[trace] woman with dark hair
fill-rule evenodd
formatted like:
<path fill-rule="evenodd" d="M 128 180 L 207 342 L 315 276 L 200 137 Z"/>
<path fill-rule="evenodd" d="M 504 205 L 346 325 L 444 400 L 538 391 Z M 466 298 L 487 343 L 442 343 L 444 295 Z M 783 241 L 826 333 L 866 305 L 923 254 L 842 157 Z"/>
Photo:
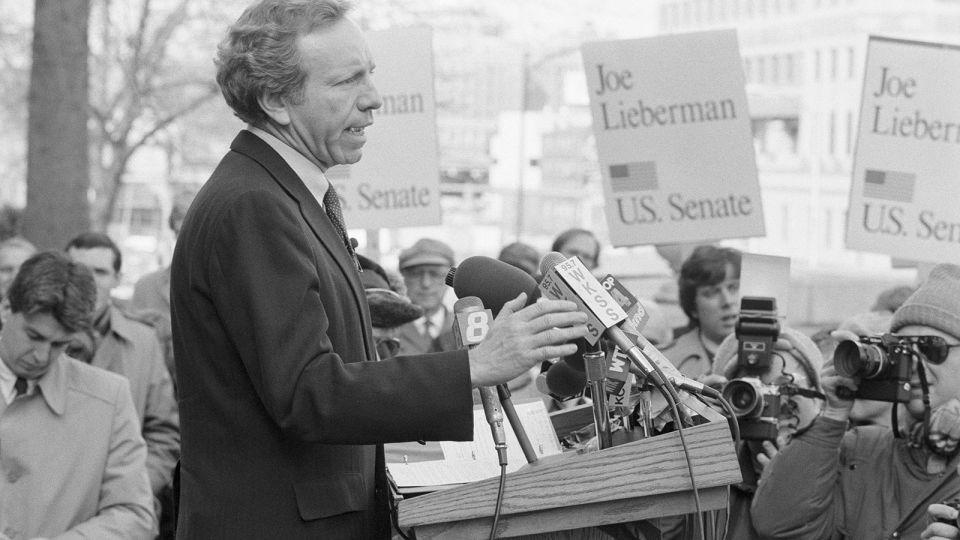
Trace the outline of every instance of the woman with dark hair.
<path fill-rule="evenodd" d="M 709 373 L 715 352 L 721 342 L 729 335 L 734 332 L 739 310 L 739 283 L 741 264 L 741 254 L 737 249 L 708 245 L 704 245 L 696 248 L 683 264 L 678 281 L 680 305 L 689 320 L 688 330 L 679 336 L 673 345 L 663 351 L 665 355 L 685 376 L 697 378 Z"/>

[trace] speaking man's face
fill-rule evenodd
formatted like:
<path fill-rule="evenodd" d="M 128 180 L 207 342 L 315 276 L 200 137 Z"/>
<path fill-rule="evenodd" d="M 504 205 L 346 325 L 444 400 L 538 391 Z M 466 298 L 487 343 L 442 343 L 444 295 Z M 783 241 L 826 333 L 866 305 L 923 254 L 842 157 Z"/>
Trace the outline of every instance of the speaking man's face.
<path fill-rule="evenodd" d="M 365 129 L 373 123 L 373 111 L 382 105 L 381 98 L 372 81 L 374 62 L 360 30 L 351 20 L 345 19 L 301 37 L 298 42 L 302 57 L 301 66 L 307 74 L 301 98 L 291 97 L 284 98 L 285 112 L 272 118 L 282 125 L 289 144 L 324 170 L 334 165 L 355 163 L 360 160 L 366 139 Z"/>

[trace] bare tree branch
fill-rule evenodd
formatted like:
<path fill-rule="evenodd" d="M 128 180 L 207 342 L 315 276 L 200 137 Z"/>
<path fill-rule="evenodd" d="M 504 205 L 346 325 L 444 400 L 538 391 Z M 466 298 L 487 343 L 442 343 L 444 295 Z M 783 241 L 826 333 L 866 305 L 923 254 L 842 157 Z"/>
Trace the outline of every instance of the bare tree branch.
<path fill-rule="evenodd" d="M 131 154 L 140 147 L 152 138 L 152 137 L 178 119 L 197 109 L 216 95 L 217 88 L 213 84 L 204 94 L 190 102 L 185 106 L 169 114 L 165 117 L 161 119 L 149 130 L 134 142 L 129 144 L 126 153 Z"/>

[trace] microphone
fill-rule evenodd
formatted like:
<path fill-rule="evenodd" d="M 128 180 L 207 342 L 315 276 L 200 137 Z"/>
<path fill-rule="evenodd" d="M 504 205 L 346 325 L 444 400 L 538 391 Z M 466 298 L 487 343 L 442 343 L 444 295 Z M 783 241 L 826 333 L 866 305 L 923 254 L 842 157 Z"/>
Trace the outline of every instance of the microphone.
<path fill-rule="evenodd" d="M 662 387 L 665 381 L 649 363 L 640 350 L 617 324 L 629 318 L 627 314 L 600 283 L 586 268 L 578 258 L 574 257 L 567 259 L 560 253 L 550 252 L 541 261 L 540 270 L 544 277 L 539 286 L 544 296 L 551 298 L 573 301 L 588 317 L 587 325 L 588 333 L 586 340 L 593 345 L 598 341 L 601 335 L 605 335 L 631 359 L 655 385 Z"/>
<path fill-rule="evenodd" d="M 605 305 L 605 302 L 613 301 L 626 312 L 624 319 L 605 329 L 605 333 L 617 346 L 621 353 L 634 358 L 643 375 L 652 378 L 655 384 L 663 384 L 655 365 L 659 367 L 668 382 L 689 392 L 700 394 L 709 393 L 706 386 L 686 377 L 651 343 L 640 332 L 650 317 L 641 304 L 613 275 L 607 275 L 600 286 L 606 291 L 615 291 L 605 299 L 601 293 L 587 299 Z M 546 277 L 550 272 L 555 280 L 596 280 L 592 275 L 572 270 L 575 266 L 571 261 L 582 266 L 578 259 L 566 260 L 562 254 L 553 251 L 544 257 L 540 265 L 541 273 Z M 560 293 L 575 294 L 573 288 L 555 287 L 551 293 Z M 567 263 L 567 271 L 562 270 L 560 266 Z M 637 349 L 632 355 L 630 349 Z M 616 365 L 613 361 L 610 366 Z"/>
<path fill-rule="evenodd" d="M 611 273 L 600 280 L 602 286 L 608 291 L 613 299 L 624 309 L 628 316 L 627 320 L 623 321 L 620 325 L 623 330 L 629 334 L 638 335 L 648 322 L 650 316 L 638 299 L 620 282 Z"/>
<path fill-rule="evenodd" d="M 454 303 L 455 330 L 454 334 L 458 347 L 466 346 L 471 349 L 477 346 L 485 337 L 493 318 L 490 310 L 486 310 L 481 300 L 475 296 L 465 296 Z M 501 467 L 507 465 L 506 439 L 503 423 L 504 419 L 502 410 L 494 389 L 490 387 L 479 386 L 478 390 L 487 422 L 490 426 L 495 448 L 496 447 Z"/>
<path fill-rule="evenodd" d="M 544 372 L 538 375 L 536 382 L 537 389 L 542 393 L 561 401 L 577 396 L 584 390 L 587 382 L 585 371 L 579 371 L 570 366 L 566 361 L 562 360 L 557 362 Z"/>
<path fill-rule="evenodd" d="M 497 316 L 504 303 L 515 298 L 522 292 L 527 294 L 527 305 L 534 304 L 541 294 L 536 281 L 527 273 L 502 261 L 482 256 L 474 256 L 463 260 L 459 266 L 451 268 L 445 279 L 445 283 L 453 288 L 458 298 L 470 296 L 478 297 L 483 305 L 491 309 L 493 317 Z"/>

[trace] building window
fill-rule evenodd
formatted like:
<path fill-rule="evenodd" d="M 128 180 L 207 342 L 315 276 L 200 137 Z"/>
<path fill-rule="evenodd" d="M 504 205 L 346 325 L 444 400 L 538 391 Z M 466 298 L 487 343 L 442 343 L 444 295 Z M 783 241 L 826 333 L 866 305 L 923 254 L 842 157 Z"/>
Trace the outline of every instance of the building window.
<path fill-rule="evenodd" d="M 830 155 L 835 155 L 836 131 L 836 116 L 835 111 L 831 110 L 830 114 L 829 127 L 829 135 L 828 142 L 829 146 L 828 151 Z"/>
<path fill-rule="evenodd" d="M 765 69 L 766 69 L 764 57 L 758 57 L 756 60 L 756 81 L 761 84 L 766 83 L 766 78 Z"/>
<path fill-rule="evenodd" d="M 745 9 L 745 14 L 747 18 L 752 18 L 754 14 L 754 0 L 746 0 Z"/>
<path fill-rule="evenodd" d="M 836 48 L 830 50 L 831 56 L 831 76 L 831 81 L 836 81 L 838 73 L 838 52 Z"/>
<path fill-rule="evenodd" d="M 784 72 L 784 80 L 789 84 L 794 84 L 794 64 L 795 58 L 793 53 L 786 55 L 785 59 Z"/>
<path fill-rule="evenodd" d="M 770 79 L 772 84 L 779 84 L 780 80 L 780 66 L 779 57 L 774 54 L 771 58 L 771 70 Z"/>
<path fill-rule="evenodd" d="M 848 78 L 852 80 L 855 76 L 856 69 L 855 50 L 852 46 L 847 49 L 848 65 Z"/>
<path fill-rule="evenodd" d="M 744 73 L 746 82 L 752 82 L 752 62 L 750 58 L 744 58 Z"/>
<path fill-rule="evenodd" d="M 821 54 L 820 50 L 816 50 L 814 54 L 814 81 L 820 81 L 821 58 Z"/>
<path fill-rule="evenodd" d="M 692 9 L 692 2 L 688 0 L 683 3 L 682 16 L 682 21 L 683 25 L 691 25 Z"/>
<path fill-rule="evenodd" d="M 782 239 L 785 243 L 790 241 L 790 227 L 791 223 L 790 218 L 790 204 L 786 203 L 782 205 L 782 212 L 781 227 Z"/>
<path fill-rule="evenodd" d="M 731 0 L 731 16 L 734 21 L 738 20 L 740 16 L 740 0 Z"/>
<path fill-rule="evenodd" d="M 852 147 L 854 134 L 853 129 L 854 131 L 853 116 L 852 111 L 847 111 L 846 119 L 847 125 L 846 150 L 846 154 L 851 155 L 852 153 Z"/>
<path fill-rule="evenodd" d="M 829 249 L 835 249 L 835 237 L 833 229 L 834 227 L 833 223 L 834 213 L 830 208 L 825 208 L 824 211 L 823 227 L 824 237 L 824 245 Z"/>

